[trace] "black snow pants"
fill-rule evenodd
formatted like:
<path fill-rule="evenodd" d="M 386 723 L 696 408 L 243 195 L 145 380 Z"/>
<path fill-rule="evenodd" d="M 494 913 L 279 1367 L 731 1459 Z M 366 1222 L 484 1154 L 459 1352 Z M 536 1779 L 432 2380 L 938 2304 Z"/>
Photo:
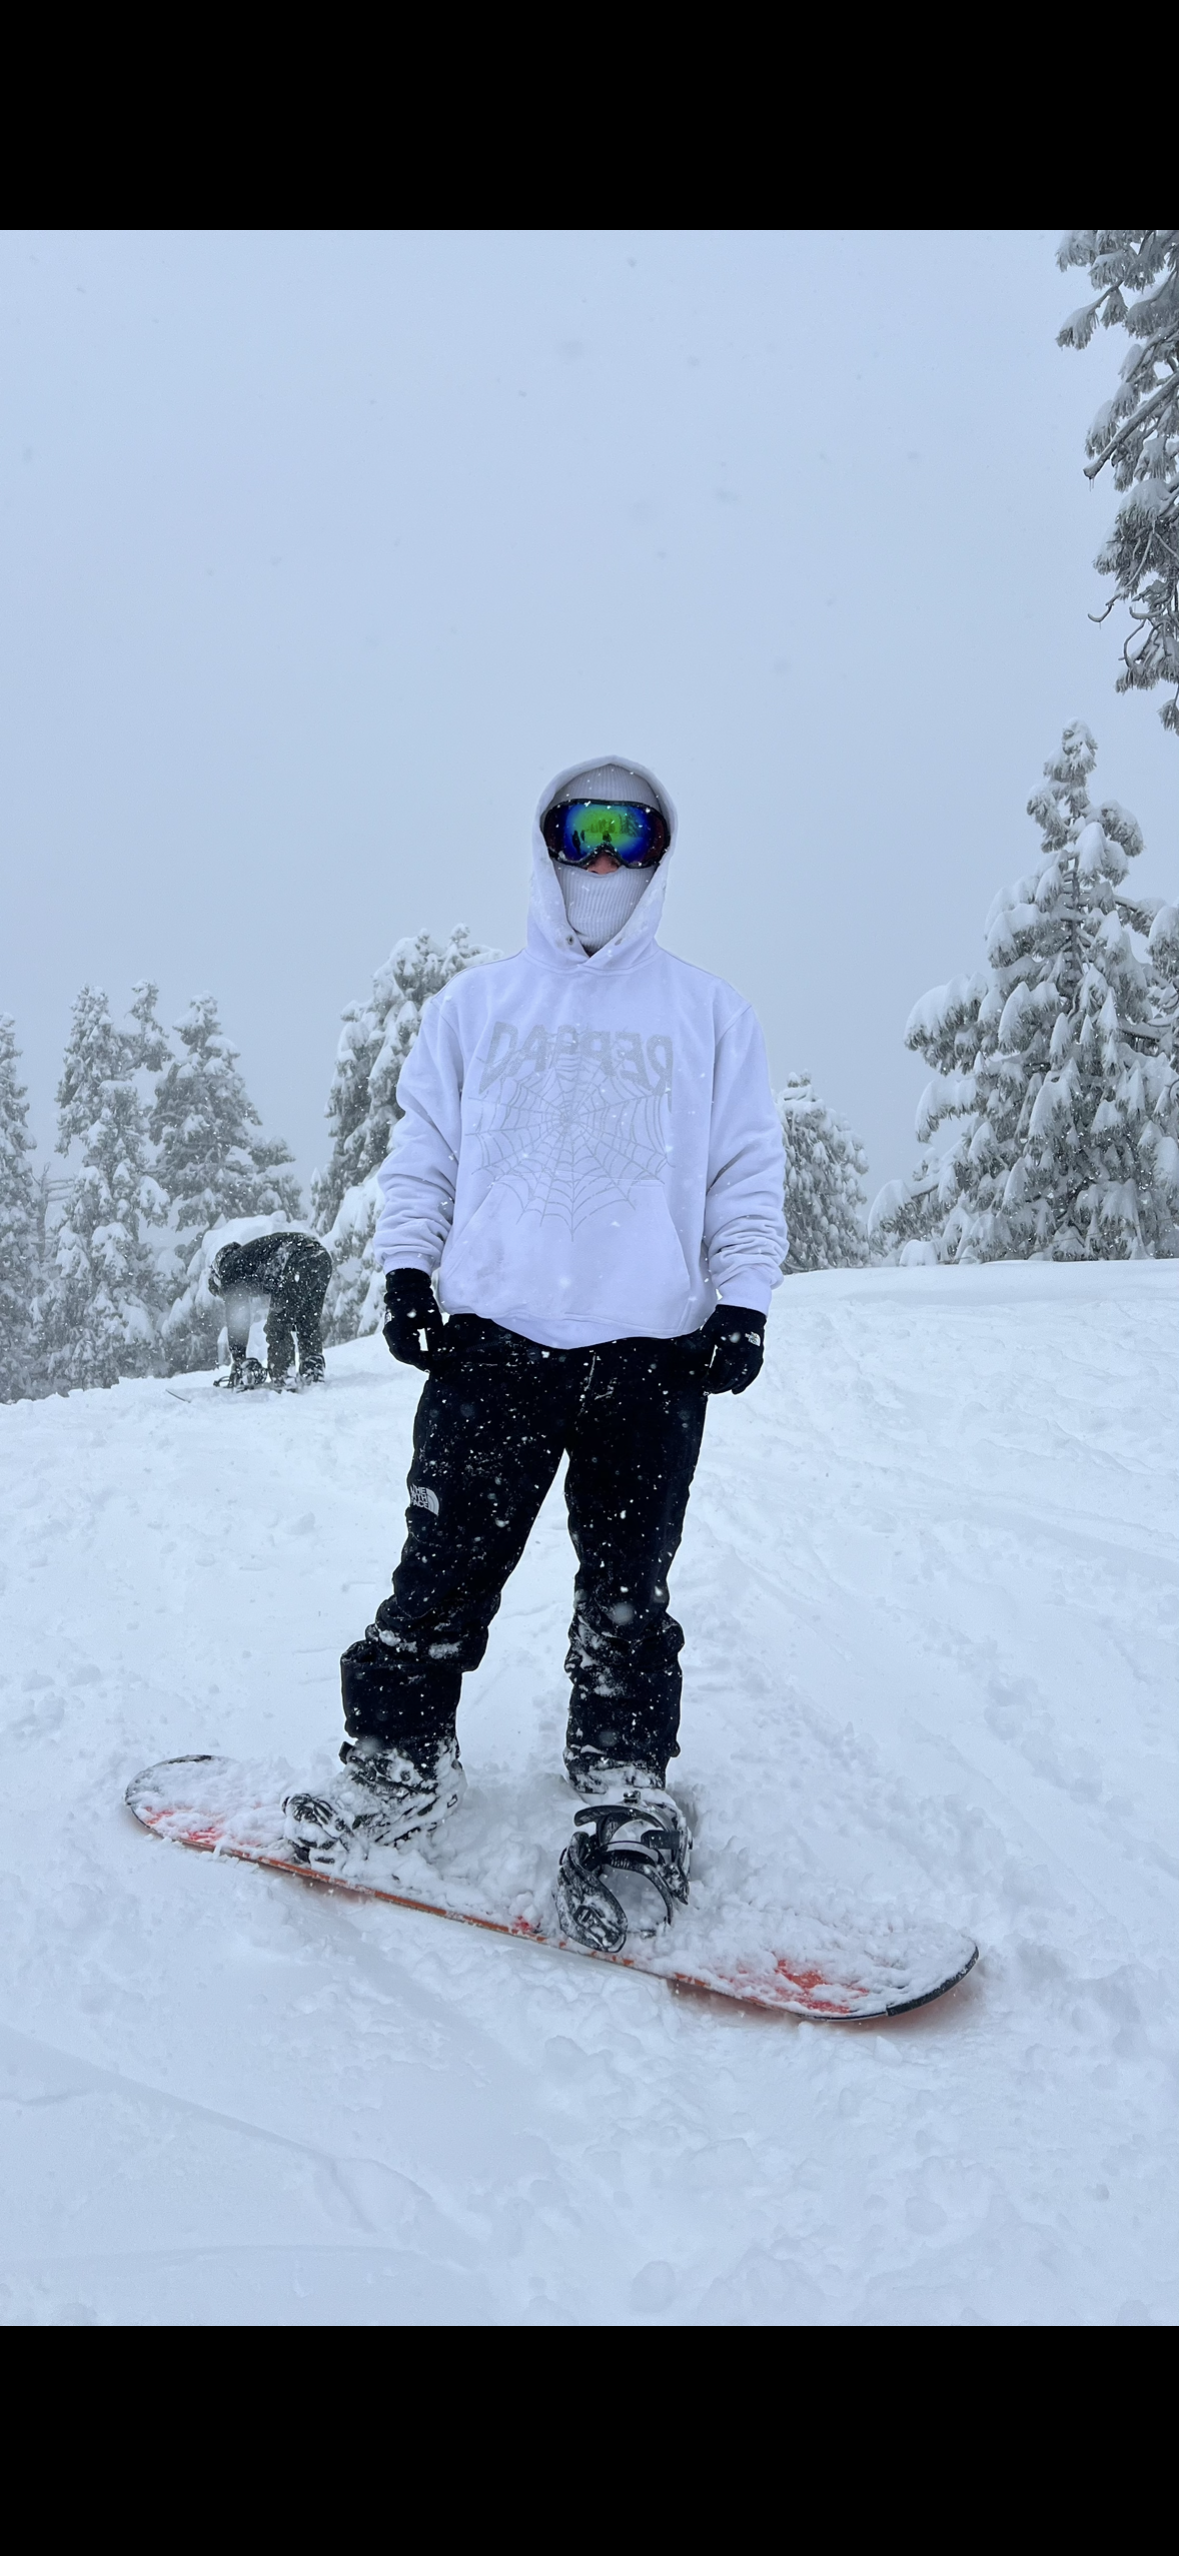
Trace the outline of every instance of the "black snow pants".
<path fill-rule="evenodd" d="M 270 1301 L 265 1325 L 269 1373 L 272 1379 L 288 1374 L 297 1348 L 300 1373 L 305 1376 L 322 1375 L 325 1366 L 322 1332 L 322 1310 L 333 1265 L 328 1252 L 315 1245 L 314 1250 L 292 1256 L 292 1263 Z"/>
<path fill-rule="evenodd" d="M 663 1769 L 677 1752 L 683 1632 L 668 1611 L 668 1573 L 678 1546 L 704 1425 L 706 1393 L 684 1342 L 634 1338 L 583 1350 L 546 1350 L 480 1317 L 460 1315 L 448 1322 L 445 1347 L 421 1394 L 415 1424 L 406 1541 L 391 1589 L 364 1637 L 343 1655 L 342 1678 L 346 1730 L 408 1747 L 453 1732 L 463 1672 L 480 1664 L 505 1582 L 517 1564 L 563 1454 L 569 1455 L 565 1499 L 578 1568 L 566 1671 L 573 1683 L 565 1757 L 571 1768 L 582 1749 Z"/>

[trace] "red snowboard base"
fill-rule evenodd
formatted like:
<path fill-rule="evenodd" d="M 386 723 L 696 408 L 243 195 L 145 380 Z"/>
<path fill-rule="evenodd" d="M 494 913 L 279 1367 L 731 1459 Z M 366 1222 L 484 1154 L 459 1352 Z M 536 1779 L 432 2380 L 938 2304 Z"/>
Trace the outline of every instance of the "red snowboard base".
<path fill-rule="evenodd" d="M 941 1996 L 965 1977 L 978 1960 L 978 1948 L 966 1936 L 942 1926 L 905 1927 L 888 1920 L 857 1948 L 826 1920 L 797 1918 L 798 1950 L 710 1954 L 702 1941 L 683 1946 L 685 1960 L 677 1960 L 676 1928 L 650 1942 L 637 1936 L 623 1953 L 595 1952 L 559 1934 L 554 1923 L 551 1932 L 523 1915 L 498 1915 L 454 1897 L 429 1897 L 371 1879 L 325 1872 L 294 1861 L 284 1845 L 279 1808 L 250 1802 L 248 1785 L 235 1787 L 233 1761 L 195 1755 L 161 1762 L 144 1770 L 127 1786 L 125 1802 L 141 1825 L 157 1836 L 202 1851 L 264 1867 L 336 1891 L 425 1913 L 665 1979 L 671 1985 L 714 1993 L 767 2010 L 815 2019 L 866 2020 L 902 2015 Z"/>

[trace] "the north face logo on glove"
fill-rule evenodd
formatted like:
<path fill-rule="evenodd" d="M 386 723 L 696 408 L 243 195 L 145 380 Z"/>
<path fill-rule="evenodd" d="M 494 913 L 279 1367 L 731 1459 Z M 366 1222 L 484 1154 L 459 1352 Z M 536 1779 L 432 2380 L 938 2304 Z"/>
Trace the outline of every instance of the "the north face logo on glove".
<path fill-rule="evenodd" d="M 437 1494 L 433 1489 L 422 1484 L 411 1482 L 408 1486 L 410 1503 L 436 1516 L 440 1514 L 440 1506 Z"/>

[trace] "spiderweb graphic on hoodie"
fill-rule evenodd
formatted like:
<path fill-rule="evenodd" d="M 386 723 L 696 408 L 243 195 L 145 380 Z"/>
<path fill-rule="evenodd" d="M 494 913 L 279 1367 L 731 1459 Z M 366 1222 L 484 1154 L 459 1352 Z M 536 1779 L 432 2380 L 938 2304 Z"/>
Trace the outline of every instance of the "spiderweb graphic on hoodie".
<path fill-rule="evenodd" d="M 593 1035 L 584 1050 L 549 1039 L 547 1060 L 504 1081 L 477 1134 L 483 1166 L 516 1195 L 524 1209 L 559 1220 L 571 1233 L 611 1205 L 629 1206 L 640 1184 L 663 1181 L 668 1163 L 665 1114 L 670 1063 L 670 1041 L 647 1042 L 666 1054 L 667 1066 L 656 1073 L 654 1089 L 647 1083 L 641 1043 Z"/>

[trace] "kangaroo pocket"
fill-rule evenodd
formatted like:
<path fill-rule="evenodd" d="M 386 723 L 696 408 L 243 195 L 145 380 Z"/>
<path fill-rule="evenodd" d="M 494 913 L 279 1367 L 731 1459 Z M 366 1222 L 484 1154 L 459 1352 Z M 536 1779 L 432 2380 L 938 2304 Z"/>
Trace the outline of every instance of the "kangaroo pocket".
<path fill-rule="evenodd" d="M 440 1294 L 447 1311 L 476 1311 L 511 1328 L 515 1320 L 593 1323 L 601 1338 L 629 1331 L 668 1336 L 685 1327 L 693 1300 L 691 1277 L 661 1182 L 639 1183 L 630 1195 L 576 1217 L 562 1204 L 543 1213 L 536 1205 L 524 1207 L 507 1183 L 495 1182 L 445 1248 L 440 1269 Z"/>

